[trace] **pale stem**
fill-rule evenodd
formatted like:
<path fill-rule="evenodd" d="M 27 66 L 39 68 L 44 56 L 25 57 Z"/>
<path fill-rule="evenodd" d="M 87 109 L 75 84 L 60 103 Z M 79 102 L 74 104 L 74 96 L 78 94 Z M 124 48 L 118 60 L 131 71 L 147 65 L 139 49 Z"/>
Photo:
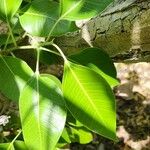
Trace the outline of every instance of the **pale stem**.
<path fill-rule="evenodd" d="M 38 75 L 39 75 L 39 66 L 40 54 L 40 50 L 41 49 L 37 48 L 37 56 L 36 65 L 36 69 L 35 74 Z"/>
<path fill-rule="evenodd" d="M 69 64 L 69 63 L 66 57 L 62 51 L 56 44 L 52 44 L 59 52 L 63 58 L 65 63 L 68 64 Z"/>
<path fill-rule="evenodd" d="M 15 47 L 17 47 L 17 44 L 15 38 L 14 38 L 12 30 L 9 22 L 7 18 L 7 20 L 8 28 L 12 39 Z"/>
<path fill-rule="evenodd" d="M 44 47 L 40 47 L 41 50 L 49 52 L 62 57 L 59 53 L 56 52 L 51 50 Z"/>
<path fill-rule="evenodd" d="M 8 147 L 7 150 L 11 150 L 11 147 L 17 138 L 18 138 L 22 131 L 20 130 L 16 136 L 11 142 Z"/>

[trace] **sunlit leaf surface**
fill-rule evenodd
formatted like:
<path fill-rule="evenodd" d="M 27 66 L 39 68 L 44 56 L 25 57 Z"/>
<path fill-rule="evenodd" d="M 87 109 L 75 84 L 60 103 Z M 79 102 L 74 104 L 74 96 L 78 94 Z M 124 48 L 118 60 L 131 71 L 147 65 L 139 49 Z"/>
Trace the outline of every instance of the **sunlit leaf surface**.
<path fill-rule="evenodd" d="M 10 19 L 14 16 L 21 4 L 22 0 L 1 0 L 0 3 L 0 17 L 4 20 Z"/>
<path fill-rule="evenodd" d="M 65 108 L 64 101 L 61 90 L 60 83 L 54 76 L 46 75 L 37 75 L 33 77 L 32 77 L 22 92 L 21 95 L 19 103 L 20 114 L 21 118 L 23 133 L 23 135 L 25 142 L 29 149 L 36 150 L 53 150 L 56 144 L 60 137 L 64 127 L 66 118 L 66 113 Z"/>
<path fill-rule="evenodd" d="M 88 48 L 77 54 L 69 56 L 69 59 L 73 60 L 73 61 L 82 65 L 88 66 L 89 67 L 93 70 L 99 74 L 108 82 L 111 87 L 115 86 L 119 84 L 119 81 L 115 78 L 117 78 L 117 75 L 115 67 L 112 60 L 111 59 L 108 54 L 99 48 Z"/>
<path fill-rule="evenodd" d="M 97 133 L 114 140 L 116 139 L 115 130 L 116 132 L 116 120 L 115 103 L 115 99 L 111 89 L 107 82 L 98 74 L 92 70 L 86 67 L 80 65 L 74 64 L 69 62 L 69 65 L 67 62 L 65 65 L 63 81 L 63 88 L 64 96 L 66 100 L 67 106 L 70 111 L 75 118 L 77 119 L 84 125 Z"/>

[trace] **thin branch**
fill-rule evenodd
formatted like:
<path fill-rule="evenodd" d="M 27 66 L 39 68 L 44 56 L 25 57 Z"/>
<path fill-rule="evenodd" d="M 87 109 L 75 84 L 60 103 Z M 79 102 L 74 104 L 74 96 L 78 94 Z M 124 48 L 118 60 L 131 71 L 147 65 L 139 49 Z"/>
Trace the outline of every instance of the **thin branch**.
<path fill-rule="evenodd" d="M 66 57 L 62 51 L 56 44 L 52 44 L 58 51 L 61 55 L 63 58 L 65 63 L 69 65 L 69 63 Z"/>
<path fill-rule="evenodd" d="M 22 131 L 20 130 L 16 136 L 9 145 L 7 149 L 7 150 L 11 150 L 11 147 L 17 138 L 18 138 Z"/>
<path fill-rule="evenodd" d="M 51 50 L 44 47 L 40 47 L 41 50 L 49 52 L 62 57 L 59 53 L 56 52 Z"/>

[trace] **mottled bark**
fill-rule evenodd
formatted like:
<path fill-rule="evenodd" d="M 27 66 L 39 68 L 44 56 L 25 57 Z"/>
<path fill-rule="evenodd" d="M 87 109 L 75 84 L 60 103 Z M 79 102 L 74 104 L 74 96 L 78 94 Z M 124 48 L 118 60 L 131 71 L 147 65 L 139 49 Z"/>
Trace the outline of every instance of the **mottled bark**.
<path fill-rule="evenodd" d="M 113 3 L 101 14 L 85 23 L 80 23 L 81 31 L 73 34 L 72 33 L 56 39 L 57 44 L 61 46 L 68 54 L 72 53 L 89 46 L 89 45 L 103 48 L 115 61 L 131 61 L 129 60 L 136 61 L 150 61 L 150 0 L 118 0 Z"/>

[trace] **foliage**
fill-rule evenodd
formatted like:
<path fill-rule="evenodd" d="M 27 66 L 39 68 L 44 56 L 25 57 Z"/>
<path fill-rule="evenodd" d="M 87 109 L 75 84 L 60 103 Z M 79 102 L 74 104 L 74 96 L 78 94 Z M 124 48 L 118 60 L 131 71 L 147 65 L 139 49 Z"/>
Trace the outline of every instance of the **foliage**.
<path fill-rule="evenodd" d="M 112 61 L 104 51 L 98 48 L 88 48 L 77 54 L 69 56 L 65 56 L 62 50 L 55 42 L 55 38 L 64 34 L 78 30 L 75 24 L 75 20 L 88 19 L 95 16 L 103 10 L 113 0 L 60 0 L 60 2 L 53 0 L 1 0 L 0 7 L 0 19 L 6 22 L 9 30 L 8 34 L 1 35 L 0 46 L 0 92 L 2 93 L 11 100 L 17 102 L 19 106 L 19 110 L 21 121 L 21 129 L 18 130 L 14 139 L 5 143 L 0 144 L 0 149 L 13 149 L 52 150 L 72 142 L 78 142 L 84 144 L 93 140 L 92 131 L 112 140 L 116 141 L 116 116 L 115 99 L 111 88 L 118 84 L 116 77 L 116 71 Z M 58 64 L 57 58 L 61 63 L 63 58 L 64 64 L 63 79 L 59 79 L 53 75 L 40 73 L 40 64 Z M 25 39 L 30 39 L 31 42 L 25 42 Z M 29 56 L 30 61 L 26 61 Z M 19 137 L 20 141 L 15 140 Z M 22 131 L 22 137 L 20 135 Z"/>

